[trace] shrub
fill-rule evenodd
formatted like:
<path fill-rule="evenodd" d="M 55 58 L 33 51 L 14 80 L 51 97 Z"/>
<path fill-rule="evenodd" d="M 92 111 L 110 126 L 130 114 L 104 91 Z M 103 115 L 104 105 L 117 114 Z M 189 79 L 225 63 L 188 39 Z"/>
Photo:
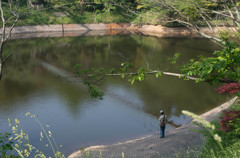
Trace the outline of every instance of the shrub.
<path fill-rule="evenodd" d="M 239 124 L 240 126 L 240 111 L 236 111 L 228 110 L 230 111 L 225 111 L 224 110 L 223 115 L 224 116 L 220 117 L 220 121 L 218 122 L 220 126 L 220 129 L 219 130 L 227 133 L 232 131 L 235 130 L 237 129 L 235 128 L 239 128 L 239 129 L 240 130 Z M 236 131 L 239 133 L 240 131 L 239 131 Z"/>
<path fill-rule="evenodd" d="M 3 158 L 18 158 L 18 156 L 10 155 L 9 156 L 9 152 L 13 150 L 12 144 L 13 146 L 13 141 L 8 138 L 12 135 L 11 134 L 6 132 L 4 133 L 0 133 L 0 157 Z"/>
<path fill-rule="evenodd" d="M 240 89 L 240 87 L 239 83 L 227 83 L 229 84 L 224 84 L 224 85 L 216 89 L 215 90 L 219 93 L 225 93 L 232 94 L 239 93 Z"/>

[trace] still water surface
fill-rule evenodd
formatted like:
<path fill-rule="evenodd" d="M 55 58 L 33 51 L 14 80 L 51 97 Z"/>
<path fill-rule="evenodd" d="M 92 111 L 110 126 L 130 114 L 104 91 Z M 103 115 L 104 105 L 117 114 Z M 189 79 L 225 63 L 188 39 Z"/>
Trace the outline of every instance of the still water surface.
<path fill-rule="evenodd" d="M 131 85 L 128 81 L 117 77 L 113 78 L 108 78 L 99 85 L 104 91 L 105 95 L 103 100 L 96 100 L 90 98 L 85 87 L 79 83 L 77 78 L 72 78 L 74 65 L 81 64 L 84 68 L 91 67 L 119 68 L 121 63 L 128 60 L 133 63 L 135 68 L 148 64 L 150 67 L 164 71 L 175 72 L 179 72 L 178 67 L 186 62 L 190 59 L 202 55 L 208 56 L 213 50 L 217 48 L 213 43 L 205 39 L 188 39 L 160 38 L 132 35 L 123 35 L 109 36 L 104 36 L 74 37 L 52 38 L 44 38 L 13 40 L 8 43 L 5 47 L 9 53 L 14 49 L 17 53 L 13 55 L 4 68 L 4 75 L 0 85 L 0 132 L 6 131 L 10 131 L 7 120 L 9 118 L 18 118 L 21 122 L 21 126 L 29 136 L 32 144 L 43 151 L 50 152 L 45 146 L 46 142 L 39 142 L 41 128 L 33 119 L 25 117 L 25 113 L 29 112 L 38 116 L 41 121 L 44 125 L 49 125 L 52 132 L 58 145 L 63 145 L 62 151 L 66 155 L 83 147 L 93 145 L 113 143 L 146 135 L 158 133 L 158 122 L 159 110 L 163 109 L 171 122 L 178 125 L 189 122 L 191 119 L 181 114 L 181 110 L 188 110 L 200 114 L 220 104 L 227 99 L 214 92 L 214 88 L 206 84 L 196 84 L 192 81 L 185 81 L 176 77 L 164 76 L 158 79 L 150 76 L 145 81 Z M 182 53 L 177 64 L 173 65 L 166 59 L 173 57 L 174 53 Z M 169 124 L 168 129 L 175 128 Z"/>

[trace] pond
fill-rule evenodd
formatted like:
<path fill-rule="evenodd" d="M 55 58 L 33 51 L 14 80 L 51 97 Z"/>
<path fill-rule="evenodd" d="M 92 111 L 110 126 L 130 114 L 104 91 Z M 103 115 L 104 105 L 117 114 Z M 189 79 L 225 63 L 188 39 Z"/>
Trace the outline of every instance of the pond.
<path fill-rule="evenodd" d="M 92 67 L 119 68 L 122 63 L 127 60 L 133 63 L 135 69 L 143 65 L 148 65 L 154 69 L 171 72 L 179 72 L 179 66 L 200 55 L 209 56 L 213 50 L 218 48 L 210 40 L 202 39 L 160 38 L 136 35 L 105 35 L 103 36 L 90 36 L 47 38 L 36 38 L 11 40 L 5 47 L 5 52 L 17 51 L 7 63 L 4 68 L 4 75 L 0 83 L 0 132 L 7 131 L 11 131 L 8 125 L 8 118 L 14 119 L 17 118 L 21 121 L 21 126 L 28 135 L 29 133 L 30 141 L 33 145 L 47 153 L 51 153 L 50 149 L 45 146 L 46 138 L 43 142 L 39 141 L 41 128 L 34 119 L 24 117 L 27 112 L 37 115 L 43 125 L 48 125 L 51 127 L 45 129 L 52 132 L 58 145 L 63 145 L 61 150 L 66 156 L 79 149 L 91 145 L 108 144 L 126 140 L 133 139 L 151 134 L 158 134 L 158 122 L 159 112 L 162 108 L 166 113 L 171 124 L 166 127 L 168 131 L 176 126 L 189 122 L 191 119 L 181 114 L 181 110 L 187 110 L 199 114 L 203 113 L 224 102 L 226 98 L 215 92 L 213 87 L 204 83 L 197 84 L 192 81 L 187 81 L 176 77 L 164 76 L 157 78 L 150 76 L 144 82 L 136 82 L 133 86 L 126 80 L 119 77 L 107 78 L 99 84 L 105 95 L 103 100 L 92 99 L 89 95 L 86 88 L 81 84 L 80 79 L 74 77 L 73 68 L 76 64 L 80 64 L 85 68 Z M 172 64 L 167 59 L 173 57 L 175 53 L 182 53 L 176 64 Z"/>

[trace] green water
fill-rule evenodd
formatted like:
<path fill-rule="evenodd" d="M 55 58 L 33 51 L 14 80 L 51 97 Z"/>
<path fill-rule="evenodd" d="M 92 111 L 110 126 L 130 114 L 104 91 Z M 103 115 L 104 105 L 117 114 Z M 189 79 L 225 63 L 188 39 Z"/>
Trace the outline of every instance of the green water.
<path fill-rule="evenodd" d="M 93 145 L 113 143 L 150 134 L 158 134 L 158 122 L 159 110 L 163 109 L 172 123 L 177 125 L 189 122 L 191 119 L 181 114 L 181 110 L 188 110 L 200 114 L 222 103 L 226 98 L 216 93 L 213 87 L 204 83 L 196 84 L 192 81 L 186 81 L 176 77 L 164 76 L 158 79 L 153 76 L 149 76 L 145 81 L 132 85 L 126 80 L 117 77 L 111 78 L 107 78 L 99 84 L 105 95 L 103 100 L 91 99 L 87 92 L 86 88 L 79 82 L 80 79 L 72 77 L 73 73 L 73 68 L 76 64 L 80 64 L 85 68 L 92 67 L 119 68 L 121 63 L 127 60 L 132 62 L 135 69 L 143 65 L 148 65 L 152 68 L 170 72 L 179 72 L 179 66 L 200 55 L 210 56 L 213 50 L 218 49 L 213 43 L 205 39 L 158 38 L 134 35 L 123 35 L 109 36 L 104 36 L 71 37 L 53 38 L 40 38 L 11 40 L 5 47 L 5 54 L 15 50 L 16 52 L 7 63 L 4 67 L 4 76 L 0 83 L 0 127 L 1 131 L 9 131 L 7 118 L 18 118 L 22 123 L 22 127 L 30 136 L 31 144 L 50 154 L 44 143 L 39 141 L 41 129 L 34 120 L 25 117 L 26 112 L 38 115 L 43 124 L 48 124 L 58 144 L 63 144 L 62 152 L 67 155 L 74 151 L 86 146 Z M 176 65 L 171 64 L 167 59 L 173 56 L 176 53 L 182 53 Z M 168 130 L 175 127 L 167 125 Z"/>

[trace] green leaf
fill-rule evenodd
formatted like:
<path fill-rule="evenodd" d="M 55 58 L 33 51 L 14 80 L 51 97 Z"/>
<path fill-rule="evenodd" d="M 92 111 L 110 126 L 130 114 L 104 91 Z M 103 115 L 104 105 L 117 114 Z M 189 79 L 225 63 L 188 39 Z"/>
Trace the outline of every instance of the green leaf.
<path fill-rule="evenodd" d="M 159 70 L 156 74 L 156 78 L 160 77 L 161 75 L 162 77 L 162 74 Z"/>

